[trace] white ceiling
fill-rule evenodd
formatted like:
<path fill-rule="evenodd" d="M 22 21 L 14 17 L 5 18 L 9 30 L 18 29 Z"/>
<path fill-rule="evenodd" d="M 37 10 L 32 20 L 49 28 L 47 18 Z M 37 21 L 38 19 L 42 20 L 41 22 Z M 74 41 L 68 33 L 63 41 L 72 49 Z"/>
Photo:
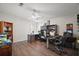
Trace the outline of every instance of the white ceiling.
<path fill-rule="evenodd" d="M 0 12 L 3 13 L 9 14 L 15 16 L 20 17 L 26 19 L 28 18 L 26 17 L 31 17 L 33 10 L 34 9 L 37 11 L 40 16 L 46 16 L 59 17 L 64 16 L 73 15 L 77 14 L 78 10 L 78 8 L 79 4 L 73 3 L 24 3 L 24 5 L 23 6 L 19 6 L 19 4 L 17 3 L 0 3 Z"/>

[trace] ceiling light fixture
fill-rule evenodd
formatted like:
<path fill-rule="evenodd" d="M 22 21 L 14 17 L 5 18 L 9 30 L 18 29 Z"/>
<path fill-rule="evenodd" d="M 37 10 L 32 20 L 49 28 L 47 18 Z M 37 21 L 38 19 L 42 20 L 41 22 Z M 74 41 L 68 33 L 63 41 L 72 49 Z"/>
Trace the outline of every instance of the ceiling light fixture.
<path fill-rule="evenodd" d="M 25 5 L 23 3 L 19 3 L 19 6 L 23 7 L 21 6 Z"/>
<path fill-rule="evenodd" d="M 33 20 L 34 21 L 36 22 L 40 22 L 39 18 L 41 17 L 38 15 L 39 10 L 38 12 L 36 9 L 32 9 L 31 7 L 32 15 L 33 16 L 31 16 Z M 23 3 L 19 3 L 19 6 L 22 7 L 23 7 L 24 4 Z M 30 10 L 30 9 L 29 8 L 29 10 Z"/>
<path fill-rule="evenodd" d="M 37 10 L 33 9 L 32 18 L 35 22 L 39 22 L 40 15 L 39 17 Z"/>

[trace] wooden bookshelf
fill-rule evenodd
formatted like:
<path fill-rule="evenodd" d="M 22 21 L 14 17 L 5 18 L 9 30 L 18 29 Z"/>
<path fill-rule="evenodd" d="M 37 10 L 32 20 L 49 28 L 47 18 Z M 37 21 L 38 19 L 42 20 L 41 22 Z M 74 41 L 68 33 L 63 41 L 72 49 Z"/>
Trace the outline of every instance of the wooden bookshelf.
<path fill-rule="evenodd" d="M 0 34 L 6 34 L 7 35 L 7 39 L 10 39 L 13 43 L 13 23 L 2 21 L 0 21 Z M 12 44 L 10 45 L 8 45 L 0 47 L 0 56 L 11 56 L 12 54 Z"/>
<path fill-rule="evenodd" d="M 11 40 L 13 43 L 13 23 L 2 21 L 0 21 L 0 34 L 7 34 L 7 38 L 10 38 L 8 37 L 12 36 Z"/>

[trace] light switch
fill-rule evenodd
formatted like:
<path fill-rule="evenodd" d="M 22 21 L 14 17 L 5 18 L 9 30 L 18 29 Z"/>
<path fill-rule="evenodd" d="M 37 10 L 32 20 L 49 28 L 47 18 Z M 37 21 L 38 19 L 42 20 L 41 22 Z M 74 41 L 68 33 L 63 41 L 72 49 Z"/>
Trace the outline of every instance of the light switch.
<path fill-rule="evenodd" d="M 79 43 L 79 40 L 77 40 L 77 43 Z"/>

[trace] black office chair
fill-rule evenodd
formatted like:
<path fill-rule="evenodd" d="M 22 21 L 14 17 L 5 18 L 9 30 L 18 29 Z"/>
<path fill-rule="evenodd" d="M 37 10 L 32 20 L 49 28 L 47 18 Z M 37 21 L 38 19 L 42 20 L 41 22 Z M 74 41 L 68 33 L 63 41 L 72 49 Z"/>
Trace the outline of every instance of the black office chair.
<path fill-rule="evenodd" d="M 64 43 L 64 47 L 70 48 L 74 48 L 73 42 L 74 44 L 76 40 L 73 36 L 72 33 L 66 32 L 64 32 L 63 37 Z"/>
<path fill-rule="evenodd" d="M 56 37 L 55 35 L 55 40 L 54 45 L 55 43 L 55 48 L 59 51 L 63 51 L 63 45 L 62 47 L 63 43 L 62 36 L 58 35 Z"/>

